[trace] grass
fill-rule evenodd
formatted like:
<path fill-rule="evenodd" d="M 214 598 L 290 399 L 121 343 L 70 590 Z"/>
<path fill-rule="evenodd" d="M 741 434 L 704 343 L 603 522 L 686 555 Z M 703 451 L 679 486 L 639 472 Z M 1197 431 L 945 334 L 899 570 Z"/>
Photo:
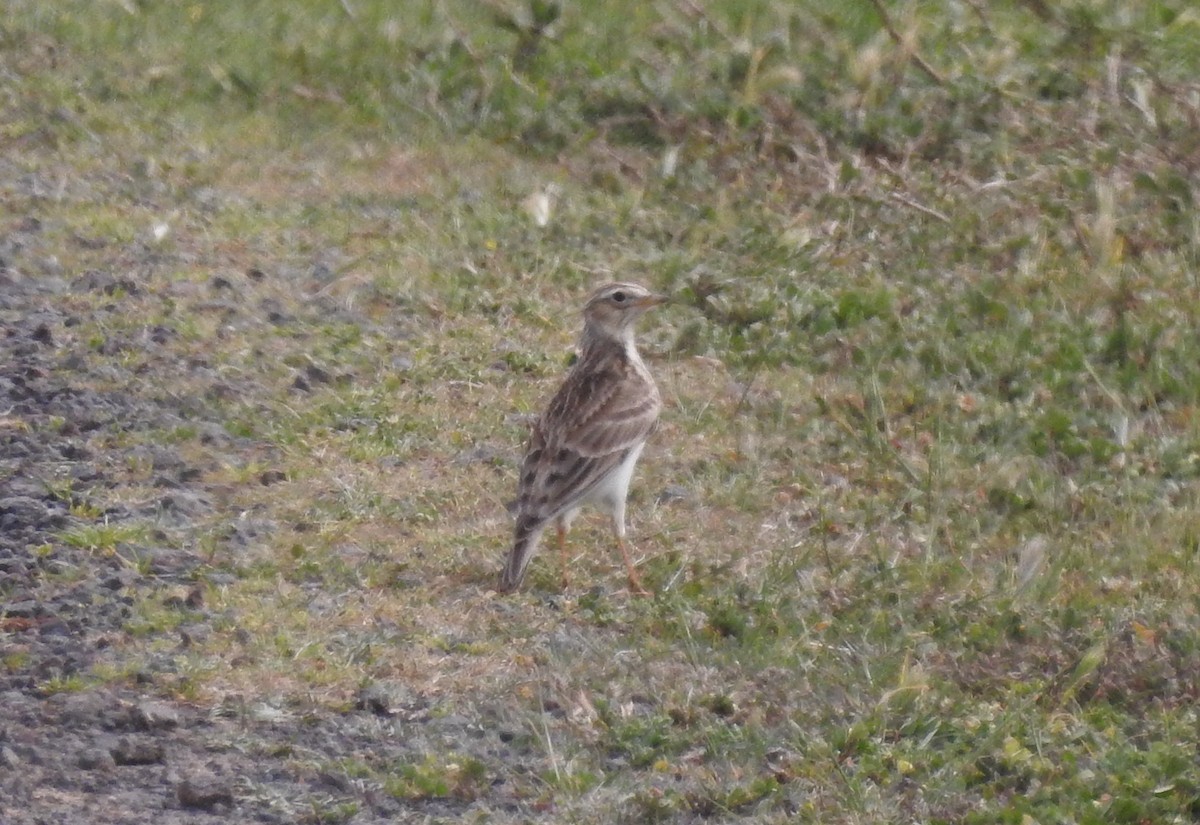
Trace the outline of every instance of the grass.
<path fill-rule="evenodd" d="M 545 821 L 682 820 L 699 817 L 825 822 L 1185 822 L 1200 810 L 1195 701 L 1197 689 L 1198 272 L 1200 232 L 1194 182 L 1200 19 L 1185 1 L 1022 4 L 883 3 L 816 3 L 454 3 L 38 4 L 18 1 L 0 28 L 8 230 L 32 214 L 46 258 L 18 261 L 29 275 L 107 270 L 136 287 L 64 298 L 81 323 L 54 336 L 94 365 L 172 378 L 145 391 L 223 422 L 242 446 L 214 451 L 196 427 L 96 437 L 172 445 L 199 464 L 219 506 L 208 522 L 167 540 L 205 548 L 206 607 L 227 619 L 187 652 L 187 699 L 217 704 L 233 693 L 320 708 L 345 708 L 362 683 L 400 683 L 444 714 L 503 730 L 528 771 L 459 746 L 357 764 L 353 775 L 402 800 L 506 804 Z M 632 531 L 654 599 L 625 599 L 601 524 L 574 532 L 578 588 L 560 595 L 552 559 L 535 560 L 527 592 L 501 600 L 490 589 L 505 545 L 524 415 L 536 412 L 567 362 L 580 298 L 592 283 L 620 274 L 677 296 L 643 335 L 669 406 L 634 486 Z M 110 655 L 135 660 L 175 641 L 147 630 L 175 625 L 157 604 Z M 131 539 L 114 526 L 78 525 L 62 541 L 105 550 Z M 119 501 L 149 496 L 150 468 L 114 466 Z M 270 525 L 235 546 L 228 527 L 239 512 Z M 558 193 L 545 227 L 522 206 L 537 192 Z M 316 820 L 354 816 L 356 804 L 313 802 Z M 155 348 L 139 345 L 154 326 L 170 331 Z"/>

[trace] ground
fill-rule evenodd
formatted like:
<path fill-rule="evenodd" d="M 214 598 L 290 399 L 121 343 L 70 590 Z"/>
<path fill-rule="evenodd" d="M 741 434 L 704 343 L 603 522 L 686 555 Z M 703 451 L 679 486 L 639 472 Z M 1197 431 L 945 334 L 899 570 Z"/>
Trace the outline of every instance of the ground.
<path fill-rule="evenodd" d="M 1200 280 L 1200 127 L 1200 21 L 1189 3 L 1074 0 L 1060 4 L 673 2 L 159 4 L 14 1 L 0 30 L 0 823 L 601 822 L 1041 823 L 1194 822 L 1200 807 L 1196 700 L 1200 691 Z M 581 518 L 570 538 L 571 585 L 563 588 L 556 552 L 539 554 L 520 593 L 496 593 L 526 427 L 570 364 L 581 302 L 595 283 L 619 276 L 672 295 L 639 338 L 666 405 L 630 491 L 630 537 L 651 598 L 631 597 L 602 519 Z"/>

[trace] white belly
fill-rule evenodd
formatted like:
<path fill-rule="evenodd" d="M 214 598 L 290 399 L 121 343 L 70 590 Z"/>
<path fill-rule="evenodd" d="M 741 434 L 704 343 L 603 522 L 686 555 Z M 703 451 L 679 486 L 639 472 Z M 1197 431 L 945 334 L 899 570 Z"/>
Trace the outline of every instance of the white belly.
<path fill-rule="evenodd" d="M 589 501 L 607 510 L 611 510 L 618 506 L 623 508 L 636 464 L 645 445 L 644 441 L 632 449 L 622 463 L 615 468 L 602 483 L 597 486 L 588 497 Z"/>
<path fill-rule="evenodd" d="M 568 529 L 582 506 L 587 505 L 594 506 L 611 517 L 615 534 L 623 538 L 625 534 L 624 513 L 628 490 L 636 464 L 644 447 L 644 442 L 632 449 L 627 457 L 600 483 L 568 510 L 559 515 L 557 519 L 561 527 Z"/>

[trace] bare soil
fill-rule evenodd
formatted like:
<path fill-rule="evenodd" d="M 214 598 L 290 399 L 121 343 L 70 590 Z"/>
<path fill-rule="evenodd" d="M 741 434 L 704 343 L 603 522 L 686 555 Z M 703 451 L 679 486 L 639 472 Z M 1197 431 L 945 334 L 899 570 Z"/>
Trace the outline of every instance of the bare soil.
<path fill-rule="evenodd" d="M 122 373 L 134 359 L 95 357 L 136 348 L 154 351 L 171 330 L 148 329 L 137 336 L 66 346 L 79 319 L 66 310 L 83 293 L 115 305 L 139 286 L 101 273 L 23 275 L 18 268 L 38 259 L 28 254 L 39 230 L 35 221 L 0 240 L 0 823 L 7 825 L 156 822 L 165 825 L 216 821 L 279 823 L 314 821 L 386 822 L 456 820 L 483 805 L 493 818 L 519 810 L 503 775 L 460 784 L 453 794 L 390 793 L 337 767 L 344 764 L 419 764 L 423 754 L 452 753 L 523 771 L 518 737 L 484 709 L 478 718 L 430 713 L 422 698 L 377 688 L 365 691 L 352 710 L 280 708 L 232 698 L 217 709 L 171 698 L 178 667 L 169 649 L 121 678 L 98 680 L 89 675 L 99 662 L 114 667 L 139 599 L 159 599 L 188 614 L 174 643 L 179 650 L 210 631 L 215 620 L 196 581 L 215 573 L 177 537 L 201 521 L 207 530 L 224 517 L 196 467 L 169 445 L 147 447 L 131 434 L 193 427 L 215 462 L 263 447 L 234 436 L 194 398 L 178 398 L 162 388 L 172 372 L 196 369 L 196 363 L 162 361 L 146 376 Z M 79 524 L 149 525 L 135 556 L 63 541 Z M 139 505 L 105 506 L 122 467 L 151 465 L 155 497 Z M 245 530 L 231 515 L 226 536 L 235 543 Z"/>

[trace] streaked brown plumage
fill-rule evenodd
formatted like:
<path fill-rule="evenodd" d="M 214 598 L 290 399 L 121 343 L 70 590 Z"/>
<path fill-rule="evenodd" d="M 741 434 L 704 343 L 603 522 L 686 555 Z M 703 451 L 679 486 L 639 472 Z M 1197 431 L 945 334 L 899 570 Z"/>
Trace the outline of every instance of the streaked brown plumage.
<path fill-rule="evenodd" d="M 501 590 L 512 590 L 520 585 L 544 529 L 553 522 L 557 528 L 566 579 L 565 533 L 582 505 L 593 504 L 608 513 L 634 591 L 645 593 L 625 545 L 624 507 L 633 468 L 663 406 L 656 386 L 634 344 L 634 323 L 645 311 L 667 300 L 633 283 L 611 283 L 596 289 L 583 308 L 585 322 L 578 360 L 535 425 L 521 471 L 514 542 L 501 576 Z"/>

